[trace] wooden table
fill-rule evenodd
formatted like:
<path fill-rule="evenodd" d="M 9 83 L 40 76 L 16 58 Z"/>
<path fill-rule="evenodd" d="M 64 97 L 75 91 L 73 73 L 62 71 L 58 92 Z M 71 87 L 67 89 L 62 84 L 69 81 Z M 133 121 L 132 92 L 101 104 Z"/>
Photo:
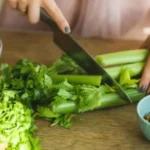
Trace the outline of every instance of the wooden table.
<path fill-rule="evenodd" d="M 101 110 L 85 113 L 81 115 L 82 119 L 81 121 L 79 118 L 73 121 L 73 127 L 69 130 L 62 128 L 58 126 L 52 127 L 48 127 L 49 123 L 47 121 L 37 120 L 37 125 L 39 128 L 37 134 L 41 139 L 41 143 L 44 149 L 45 150 L 145 150 L 150 149 L 150 142 L 145 139 L 140 130 L 137 123 L 136 110 L 136 104 L 132 104 L 134 105 L 123 106 L 109 109 Z M 53 44 L 52 39 L 50 34 L 20 33 L 14 33 L 0 32 L 0 37 L 4 44 L 4 49 L 2 57 L 0 62 L 5 62 L 13 64 L 20 58 L 26 58 L 34 61 L 38 61 L 45 64 L 50 64 L 60 56 L 61 54 L 60 50 Z M 131 49 L 138 48 L 142 42 L 138 41 L 117 41 L 97 39 L 84 39 L 76 38 L 78 42 L 88 50 L 93 56 L 97 54 L 106 53 L 113 51 L 117 51 L 125 49 Z"/>

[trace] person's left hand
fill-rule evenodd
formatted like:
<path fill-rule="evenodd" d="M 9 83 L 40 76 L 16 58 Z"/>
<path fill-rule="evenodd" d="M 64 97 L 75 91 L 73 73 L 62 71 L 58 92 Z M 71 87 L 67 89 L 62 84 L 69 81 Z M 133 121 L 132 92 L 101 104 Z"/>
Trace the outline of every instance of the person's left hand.
<path fill-rule="evenodd" d="M 150 94 L 150 56 L 149 56 L 146 63 L 142 76 L 142 78 L 141 78 L 139 86 L 140 92 L 147 92 L 145 93 Z"/>

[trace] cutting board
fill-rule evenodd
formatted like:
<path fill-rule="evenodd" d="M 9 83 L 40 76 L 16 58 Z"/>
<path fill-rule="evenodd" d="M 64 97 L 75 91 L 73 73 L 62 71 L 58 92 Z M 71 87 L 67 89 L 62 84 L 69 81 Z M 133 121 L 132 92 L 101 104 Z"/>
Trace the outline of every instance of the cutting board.
<path fill-rule="evenodd" d="M 136 107 L 137 103 L 136 104 L 124 106 L 102 110 L 98 110 L 80 115 L 73 121 L 73 125 L 71 129 L 66 129 L 59 127 L 61 126 L 50 127 L 48 121 L 40 120 L 35 120 L 38 127 L 36 134 L 41 140 L 41 144 L 45 150 L 112 150 L 145 150 L 150 148 L 150 143 L 145 139 L 140 130 L 137 123 L 136 111 Z M 12 65 L 16 63 L 16 61 L 20 59 L 25 58 L 45 64 L 49 65 L 61 56 L 62 52 L 56 47 L 52 41 L 51 34 L 47 33 L 26 33 L 4 32 L 0 32 L 0 39 L 2 39 L 4 46 L 3 52 L 0 61 L 8 63 Z M 141 46 L 142 41 L 126 41 L 112 40 L 92 39 L 80 38 L 76 37 L 76 39 L 82 46 L 86 48 L 89 53 L 93 56 L 100 54 L 117 51 L 124 50 L 135 49 Z"/>

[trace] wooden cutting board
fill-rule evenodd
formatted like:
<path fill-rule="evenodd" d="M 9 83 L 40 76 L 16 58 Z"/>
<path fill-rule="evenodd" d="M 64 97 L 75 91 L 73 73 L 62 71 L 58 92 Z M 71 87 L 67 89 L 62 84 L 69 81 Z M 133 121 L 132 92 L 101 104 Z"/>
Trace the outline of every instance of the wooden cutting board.
<path fill-rule="evenodd" d="M 49 127 L 49 122 L 41 120 L 37 120 L 36 123 L 38 127 L 37 134 L 41 139 L 41 144 L 45 150 L 146 150 L 150 148 L 150 143 L 145 139 L 140 130 L 137 123 L 136 110 L 136 104 L 124 106 L 102 110 L 98 110 L 91 112 L 85 113 L 81 115 L 77 119 L 73 121 L 73 125 L 71 129 L 65 129 L 58 126 L 53 127 Z M 53 44 L 52 39 L 50 34 L 46 34 L 42 33 L 41 34 L 33 33 L 22 33 L 4 32 L 0 32 L 0 39 L 2 39 L 4 46 L 4 50 L 2 54 L 1 62 L 5 62 L 13 65 L 18 59 L 25 58 L 42 63 L 49 65 L 61 55 L 61 51 Z M 116 41 L 112 40 L 92 39 L 86 39 L 76 38 L 79 43 L 83 46 L 94 56 L 97 54 L 107 53 L 110 52 L 123 50 L 134 49 L 140 47 L 142 41 Z"/>

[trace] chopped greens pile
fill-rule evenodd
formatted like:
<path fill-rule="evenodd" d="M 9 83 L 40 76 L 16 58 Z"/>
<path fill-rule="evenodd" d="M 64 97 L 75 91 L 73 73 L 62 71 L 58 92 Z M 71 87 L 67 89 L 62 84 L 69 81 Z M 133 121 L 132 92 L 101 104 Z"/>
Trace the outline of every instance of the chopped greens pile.
<path fill-rule="evenodd" d="M 33 149 L 37 150 L 41 150 L 41 148 L 39 146 L 39 139 L 34 138 L 34 136 L 33 134 L 36 128 L 34 124 L 34 118 L 31 116 L 33 115 L 31 110 L 19 102 L 15 101 L 3 100 L 0 104 L 0 144 L 5 143 L 7 146 L 7 150 L 29 150 Z"/>
<path fill-rule="evenodd" d="M 34 134 L 36 127 L 34 123 L 34 120 L 36 116 L 40 117 L 47 120 L 51 122 L 51 126 L 59 125 L 65 128 L 70 128 L 72 118 L 81 113 L 93 110 L 128 104 L 128 103 L 121 99 L 114 89 L 116 88 L 105 83 L 101 84 L 102 76 L 90 76 L 72 60 L 72 59 L 65 55 L 64 55 L 51 66 L 48 66 L 30 61 L 25 59 L 18 61 L 15 66 L 11 66 L 2 62 L 0 69 L 0 138 L 0 144 L 4 142 L 7 146 L 7 150 L 41 150 L 41 147 L 39 145 L 39 139 L 35 138 Z M 112 77 L 115 71 L 115 78 L 126 92 L 133 102 L 139 101 L 145 94 L 138 91 L 138 83 L 140 78 L 139 76 L 142 71 L 143 65 L 142 61 L 140 65 L 136 70 L 131 68 L 130 69 L 130 65 L 121 65 L 116 72 L 116 67 L 106 68 L 106 70 Z M 134 62 L 134 65 L 139 64 Z"/>

